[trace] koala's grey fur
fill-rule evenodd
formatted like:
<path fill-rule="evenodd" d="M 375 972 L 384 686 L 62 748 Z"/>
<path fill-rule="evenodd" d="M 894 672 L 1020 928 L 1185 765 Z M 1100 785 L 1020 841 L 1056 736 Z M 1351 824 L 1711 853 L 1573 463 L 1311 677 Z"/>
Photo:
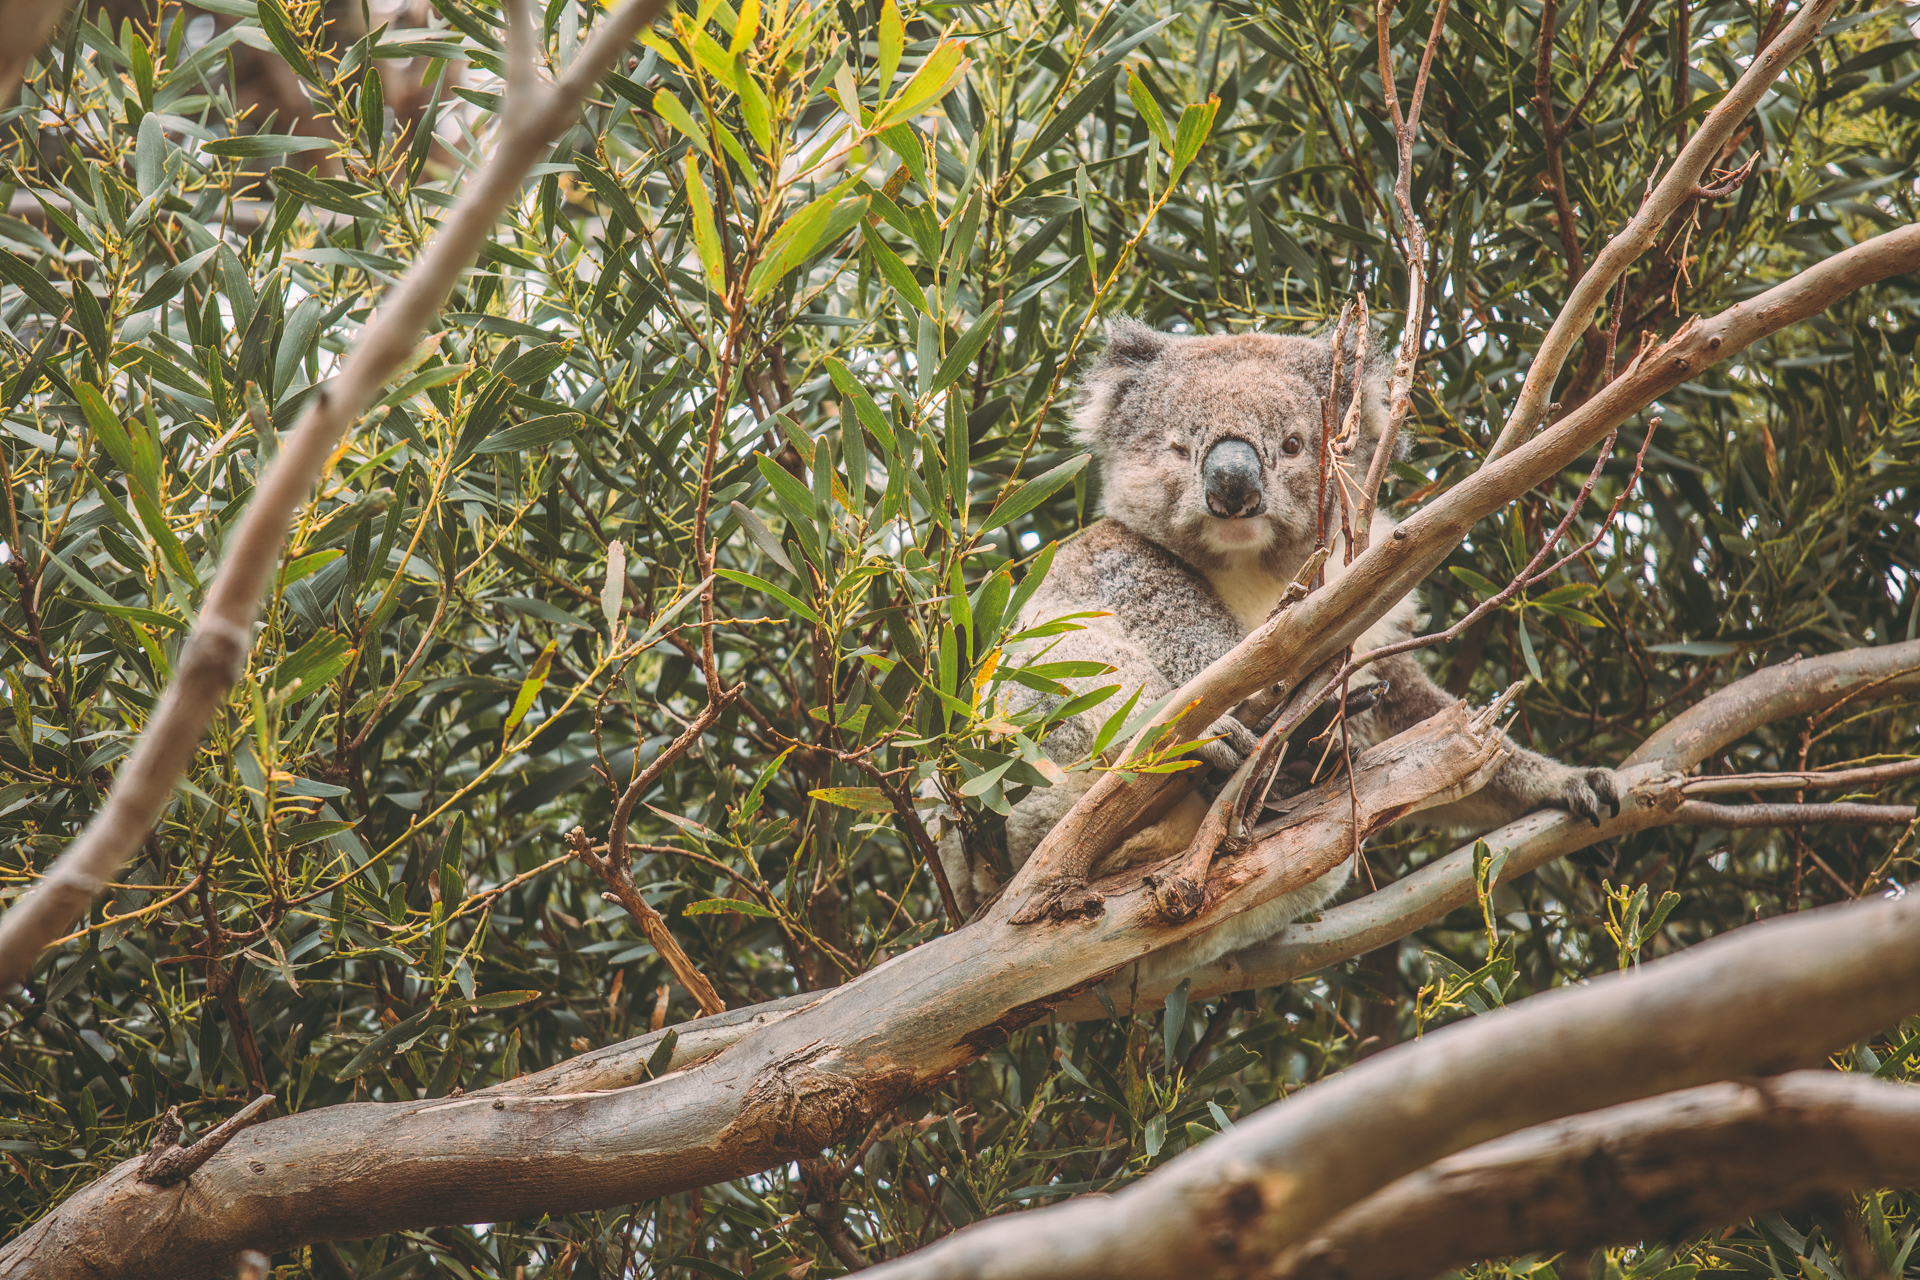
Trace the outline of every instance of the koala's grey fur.
<path fill-rule="evenodd" d="M 1331 338 L 1267 335 L 1181 337 L 1123 319 L 1112 325 L 1106 350 L 1081 381 L 1074 429 L 1096 458 L 1106 517 L 1060 548 L 1046 581 L 1021 614 L 1022 627 L 1089 610 L 1109 613 L 1052 642 L 1046 660 L 1094 660 L 1113 667 L 1111 674 L 1067 682 L 1079 692 L 1118 681 L 1123 694 L 1053 730 L 1043 747 L 1061 765 L 1084 759 L 1103 721 L 1136 686 L 1143 708 L 1187 682 L 1265 621 L 1313 550 L 1322 410 L 1332 371 Z M 1508 759 L 1483 791 L 1425 815 L 1442 824 L 1486 829 L 1543 805 L 1564 808 L 1594 819 L 1619 796 L 1611 771 L 1574 769 L 1511 744 Z M 1140 964 L 1141 978 L 1183 971 L 1276 933 L 1338 894 L 1351 872 L 1349 864 L 1305 888 L 1257 907 L 1186 943 L 1157 952 Z M 1350 719 L 1350 732 L 1361 746 L 1381 741 L 1453 703 L 1409 654 L 1380 661 L 1365 674 L 1387 684 L 1372 709 Z M 1210 513 L 1202 464 L 1222 440 L 1245 441 L 1258 455 L 1260 510 L 1234 519 Z M 1015 804 L 1006 824 L 1009 860 L 1016 869 L 1095 780 L 1082 769 Z M 1196 791 L 1104 859 L 1095 874 L 1161 859 L 1188 847 L 1208 804 Z M 1000 883 L 981 858 L 969 859 L 951 832 L 940 850 L 962 908 L 971 912 Z M 1383 383 L 1371 376 L 1364 387 L 1362 420 L 1349 465 L 1364 472 L 1387 419 Z M 1363 650 L 1412 634 L 1417 606 L 1409 596 L 1375 624 L 1357 644 Z M 1228 766 L 1253 744 L 1245 728 L 1229 718 L 1213 729 L 1227 740 L 1212 744 L 1212 761 Z M 1392 521 L 1376 515 L 1370 539 L 1376 546 L 1391 534 Z M 1338 577 L 1344 557 L 1337 533 L 1326 576 Z M 1019 693 L 1030 704 L 1042 695 Z"/>

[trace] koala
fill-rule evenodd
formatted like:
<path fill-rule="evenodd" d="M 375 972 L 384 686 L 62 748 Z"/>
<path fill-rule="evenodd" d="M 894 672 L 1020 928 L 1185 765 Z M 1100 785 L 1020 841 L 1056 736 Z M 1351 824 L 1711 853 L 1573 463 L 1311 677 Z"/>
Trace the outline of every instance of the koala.
<path fill-rule="evenodd" d="M 1077 692 L 1117 682 L 1147 707 L 1199 673 L 1266 621 L 1314 550 L 1322 412 L 1334 361 L 1331 336 L 1175 336 L 1123 319 L 1111 325 L 1107 347 L 1080 382 L 1073 429 L 1095 457 L 1106 517 L 1060 547 L 1046 581 L 1021 613 L 1022 628 L 1074 613 L 1104 612 L 1051 643 L 1047 660 L 1094 660 L 1113 668 L 1109 674 L 1067 682 Z M 1423 815 L 1447 826 L 1488 829 L 1539 807 L 1558 807 L 1598 823 L 1604 806 L 1617 813 L 1622 789 L 1611 770 L 1573 768 L 1508 742 L 1509 755 L 1483 790 Z M 1338 894 L 1352 871 L 1350 862 L 1309 886 L 1267 903 L 1141 962 L 1141 978 L 1183 971 L 1275 934 Z M 1372 746 L 1455 702 L 1407 653 L 1379 661 L 1362 674 L 1376 683 L 1370 706 L 1358 715 L 1349 703 L 1348 730 L 1356 746 Z M 1209 805 L 1206 792 L 1196 789 L 1095 865 L 1094 875 L 1161 860 L 1188 848 Z M 1006 824 L 1008 860 L 1016 870 L 1096 779 L 1083 769 L 1013 805 Z M 962 907 L 969 912 L 999 887 L 999 878 L 950 831 L 941 843 L 942 859 Z M 1055 727 L 1042 747 L 1060 765 L 1084 758 L 1118 698 Z M 1387 422 L 1384 382 L 1363 380 L 1360 431 L 1344 465 L 1364 474 Z M 1217 723 L 1203 757 L 1229 769 L 1253 747 L 1254 735 L 1230 716 Z M 1374 624 L 1356 644 L 1362 650 L 1403 639 L 1415 631 L 1417 603 L 1408 596 Z M 1326 577 L 1338 578 L 1345 560 L 1336 518 Z M 1376 513 L 1369 538 L 1378 546 L 1392 534 L 1393 521 Z M 1031 706 L 1047 696 L 1022 690 L 1013 697 Z M 1342 380 L 1350 387 L 1355 371 L 1351 356 Z"/>

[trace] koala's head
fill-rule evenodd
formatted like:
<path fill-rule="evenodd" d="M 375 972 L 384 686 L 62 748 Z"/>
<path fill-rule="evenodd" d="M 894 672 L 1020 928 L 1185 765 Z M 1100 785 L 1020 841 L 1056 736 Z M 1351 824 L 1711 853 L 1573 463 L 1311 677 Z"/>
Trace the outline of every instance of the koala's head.
<path fill-rule="evenodd" d="M 1313 546 L 1323 408 L 1332 372 L 1332 334 L 1308 337 L 1258 334 L 1187 337 L 1162 333 L 1124 318 L 1110 325 L 1108 346 L 1080 382 L 1075 433 L 1096 455 L 1107 514 L 1202 569 L 1223 567 L 1255 557 L 1289 573 Z M 1362 422 L 1347 465 L 1364 474 L 1386 422 L 1384 360 L 1369 350 L 1362 393 Z M 1350 399 L 1354 371 L 1351 353 L 1333 423 L 1337 437 Z"/>

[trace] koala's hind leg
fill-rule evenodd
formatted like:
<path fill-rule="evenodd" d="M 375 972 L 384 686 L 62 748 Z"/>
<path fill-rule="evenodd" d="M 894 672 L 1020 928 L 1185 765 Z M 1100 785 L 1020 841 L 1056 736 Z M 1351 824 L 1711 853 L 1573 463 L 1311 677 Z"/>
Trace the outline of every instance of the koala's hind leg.
<path fill-rule="evenodd" d="M 1127 867 L 1163 860 L 1187 850 L 1201 826 L 1209 807 L 1207 799 L 1200 792 L 1188 790 L 1164 812 L 1130 836 L 1116 849 L 1099 860 L 1094 869 L 1095 876 Z"/>
<path fill-rule="evenodd" d="M 1618 814 L 1627 789 L 1613 769 L 1572 767 L 1507 741 L 1510 754 L 1483 789 L 1451 803 L 1421 813 L 1422 822 L 1484 831 L 1542 807 L 1559 808 L 1598 826 L 1604 816 Z M 1383 660 L 1373 670 L 1386 681 L 1386 689 L 1370 719 L 1379 723 L 1381 739 L 1442 711 L 1455 700 L 1436 685 L 1410 653 Z"/>

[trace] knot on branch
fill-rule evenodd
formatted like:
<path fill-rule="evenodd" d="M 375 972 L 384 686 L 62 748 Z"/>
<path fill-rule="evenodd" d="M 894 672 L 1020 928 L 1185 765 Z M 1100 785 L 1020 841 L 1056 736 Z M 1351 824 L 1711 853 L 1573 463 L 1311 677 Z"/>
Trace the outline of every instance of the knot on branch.
<path fill-rule="evenodd" d="M 1013 924 L 1031 924 L 1046 920 L 1061 922 L 1079 919 L 1095 919 L 1104 914 L 1104 895 L 1093 889 L 1082 879 L 1044 882 L 1036 886 L 1030 898 L 1010 917 Z"/>
<path fill-rule="evenodd" d="M 264 1118 L 276 1099 L 273 1094 L 262 1094 L 234 1115 L 207 1132 L 197 1141 L 187 1146 L 178 1145 L 178 1140 L 184 1130 L 177 1108 L 171 1106 L 157 1127 L 153 1145 L 142 1162 L 137 1176 L 139 1181 L 161 1187 L 171 1186 L 185 1180 L 222 1149 L 237 1133 Z"/>
<path fill-rule="evenodd" d="M 838 1054 L 838 1047 L 825 1041 L 816 1041 L 768 1063 L 749 1085 L 741 1117 L 728 1127 L 749 1126 L 770 1130 L 775 1146 L 797 1154 L 814 1154 L 856 1134 L 874 1117 L 892 1108 L 915 1087 L 912 1070 L 902 1067 L 853 1077 L 825 1068 L 822 1061 Z"/>
<path fill-rule="evenodd" d="M 1170 924 L 1179 924 L 1197 915 L 1204 903 L 1206 893 L 1204 885 L 1176 871 L 1164 873 L 1151 873 L 1144 878 L 1143 883 L 1163 919 Z"/>
<path fill-rule="evenodd" d="M 230 687 L 238 681 L 244 670 L 244 664 L 251 647 L 249 628 L 210 614 L 204 614 L 194 626 L 180 668 L 181 679 L 199 678 L 218 682 L 221 688 Z"/>
<path fill-rule="evenodd" d="M 591 869 L 601 873 L 606 867 L 605 861 L 595 853 L 591 837 L 584 827 L 577 826 L 565 834 L 565 842 L 570 852 Z"/>

